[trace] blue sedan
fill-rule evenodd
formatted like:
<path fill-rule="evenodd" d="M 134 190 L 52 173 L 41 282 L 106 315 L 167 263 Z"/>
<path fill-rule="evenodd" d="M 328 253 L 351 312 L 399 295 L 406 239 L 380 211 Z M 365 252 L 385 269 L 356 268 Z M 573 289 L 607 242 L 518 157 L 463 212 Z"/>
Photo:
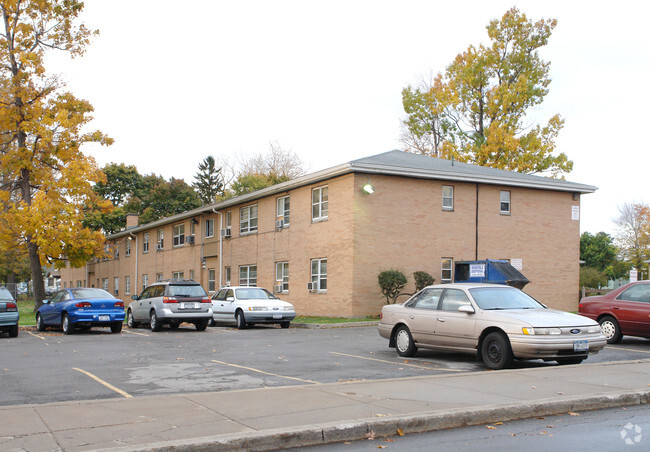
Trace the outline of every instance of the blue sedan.
<path fill-rule="evenodd" d="M 77 327 L 88 331 L 93 326 L 110 327 L 113 334 L 121 332 L 125 314 L 123 301 L 114 297 L 109 293 L 101 289 L 93 288 L 71 288 L 58 291 L 37 310 L 36 317 L 36 323 L 38 331 L 43 331 L 48 327 L 57 327 L 62 329 L 65 334 L 72 334 Z"/>

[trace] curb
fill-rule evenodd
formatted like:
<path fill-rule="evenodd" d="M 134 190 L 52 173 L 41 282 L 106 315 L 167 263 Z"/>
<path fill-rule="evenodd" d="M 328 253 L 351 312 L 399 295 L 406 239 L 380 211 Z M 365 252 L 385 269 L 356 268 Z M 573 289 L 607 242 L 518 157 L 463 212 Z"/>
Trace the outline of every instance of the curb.
<path fill-rule="evenodd" d="M 416 415 L 389 417 L 378 419 L 371 418 L 355 421 L 308 425 L 287 429 L 277 429 L 254 432 L 206 437 L 177 441 L 160 442 L 141 446 L 128 446 L 107 449 L 114 452 L 159 451 L 224 451 L 228 450 L 267 451 L 366 439 L 368 434 L 378 437 L 395 436 L 400 429 L 402 434 L 427 432 L 446 429 L 525 419 L 539 416 L 558 415 L 573 411 L 584 411 L 650 403 L 650 390 L 569 397 L 561 399 L 542 399 L 537 401 L 464 409 L 454 409 Z"/>
<path fill-rule="evenodd" d="M 377 326 L 379 323 L 378 319 L 377 321 L 346 322 L 340 323 L 311 324 L 309 323 L 291 323 L 291 328 L 316 329 L 344 328 L 356 327 L 360 327 Z"/>

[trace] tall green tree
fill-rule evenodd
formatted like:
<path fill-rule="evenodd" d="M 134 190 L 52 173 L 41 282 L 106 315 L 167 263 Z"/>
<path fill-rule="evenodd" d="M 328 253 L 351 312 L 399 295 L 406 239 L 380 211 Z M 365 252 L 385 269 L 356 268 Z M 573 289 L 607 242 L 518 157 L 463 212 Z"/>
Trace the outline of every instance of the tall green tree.
<path fill-rule="evenodd" d="M 601 272 L 605 271 L 607 267 L 611 266 L 616 262 L 617 250 L 613 242 L 613 238 L 608 234 L 604 232 L 600 232 L 595 235 L 585 231 L 580 238 L 580 259 L 585 262 L 583 266 L 594 268 Z"/>
<path fill-rule="evenodd" d="M 563 173 L 571 171 L 573 165 L 564 153 L 555 154 L 555 140 L 565 121 L 558 115 L 551 117 L 546 124 L 531 125 L 531 117 L 526 115 L 542 103 L 550 85 L 549 63 L 540 58 L 538 50 L 547 44 L 556 23 L 555 19 L 533 22 L 516 8 L 512 8 L 499 20 L 492 20 L 486 28 L 491 45 L 470 46 L 465 52 L 459 54 L 443 73 L 439 73 L 429 86 L 407 87 L 402 91 L 405 113 L 403 141 L 409 151 L 525 173 L 548 173 L 555 177 L 561 177 Z"/>
<path fill-rule="evenodd" d="M 223 196 L 224 190 L 224 185 L 221 173 L 221 168 L 217 168 L 214 157 L 212 156 L 207 156 L 199 165 L 199 171 L 195 176 L 195 182 L 191 185 L 195 188 L 204 204 L 210 204 L 216 202 L 217 197 Z"/>
<path fill-rule="evenodd" d="M 85 156 L 80 147 L 87 142 L 109 144 L 113 141 L 98 131 L 87 132 L 93 109 L 89 103 L 66 92 L 60 79 L 47 74 L 45 64 L 46 51 L 59 50 L 73 57 L 82 55 L 93 32 L 77 22 L 84 3 L 74 0 L 0 0 L 0 13 L 2 17 L 0 28 L 0 155 L 1 182 L 0 197 L 0 241 L 8 248 L 15 245 L 24 246 L 28 252 L 37 308 L 45 297 L 41 262 L 51 261 L 59 268 L 67 262 L 79 266 L 102 251 L 103 235 L 82 226 L 84 211 L 92 205 L 109 210 L 111 205 L 97 200 L 90 184 L 103 181 L 103 175 L 92 158 Z"/>
<path fill-rule="evenodd" d="M 141 224 L 148 223 L 166 217 L 178 214 L 190 210 L 201 207 L 202 202 L 199 196 L 193 188 L 181 179 L 172 178 L 168 181 L 159 176 L 153 175 L 145 176 L 145 188 L 133 205 L 140 203 L 138 211 L 140 215 L 139 220 Z"/>

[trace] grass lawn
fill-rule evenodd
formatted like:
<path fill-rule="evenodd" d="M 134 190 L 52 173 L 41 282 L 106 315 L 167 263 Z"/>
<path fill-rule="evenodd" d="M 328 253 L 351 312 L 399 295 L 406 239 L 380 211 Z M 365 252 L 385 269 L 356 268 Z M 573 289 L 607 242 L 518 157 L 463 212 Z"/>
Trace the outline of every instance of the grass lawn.
<path fill-rule="evenodd" d="M 17 302 L 18 307 L 20 316 L 19 325 L 26 326 L 35 325 L 35 314 L 33 310 L 34 306 L 34 299 L 28 298 L 24 298 L 23 296 L 19 296 Z"/>
<path fill-rule="evenodd" d="M 368 316 L 364 318 L 353 318 L 335 317 L 313 316 L 298 316 L 292 321 L 295 323 L 320 324 L 348 323 L 356 322 L 377 321 L 379 320 L 379 316 Z"/>

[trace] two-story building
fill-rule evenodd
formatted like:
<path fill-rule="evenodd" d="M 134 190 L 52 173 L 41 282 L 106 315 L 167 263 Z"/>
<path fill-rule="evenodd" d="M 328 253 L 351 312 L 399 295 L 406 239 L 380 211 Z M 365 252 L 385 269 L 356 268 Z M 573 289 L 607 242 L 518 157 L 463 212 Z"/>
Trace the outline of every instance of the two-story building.
<path fill-rule="evenodd" d="M 413 272 L 423 270 L 435 277 L 436 283 L 452 281 L 455 260 L 509 259 L 531 282 L 524 290 L 552 308 L 578 310 L 580 195 L 597 190 L 592 186 L 428 157 L 396 150 L 352 161 L 261 190 L 143 225 L 137 225 L 137 217 L 128 217 L 126 230 L 107 236 L 107 257 L 77 269 L 61 270 L 62 286 L 100 286 L 127 302 L 147 285 L 159 279 L 181 278 L 198 280 L 210 293 L 225 285 L 256 285 L 268 288 L 295 305 L 300 315 L 360 316 L 378 314 L 385 301 L 376 279 L 382 270 L 399 269 L 410 279 L 406 291 L 413 290 Z"/>

